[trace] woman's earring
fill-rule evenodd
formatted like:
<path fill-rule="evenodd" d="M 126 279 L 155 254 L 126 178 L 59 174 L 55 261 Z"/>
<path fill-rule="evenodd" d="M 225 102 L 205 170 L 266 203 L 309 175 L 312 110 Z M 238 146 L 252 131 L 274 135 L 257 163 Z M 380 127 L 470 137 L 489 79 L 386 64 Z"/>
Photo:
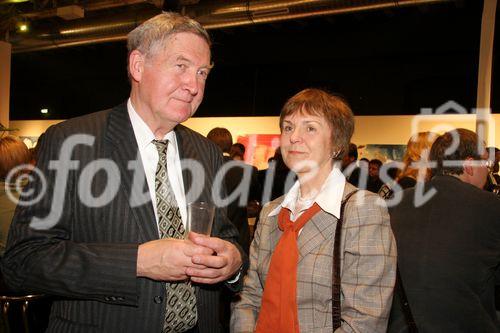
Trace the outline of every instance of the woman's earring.
<path fill-rule="evenodd" d="M 340 150 L 338 151 L 333 153 L 332 155 L 332 159 L 337 159 L 341 154 L 342 150 Z"/>

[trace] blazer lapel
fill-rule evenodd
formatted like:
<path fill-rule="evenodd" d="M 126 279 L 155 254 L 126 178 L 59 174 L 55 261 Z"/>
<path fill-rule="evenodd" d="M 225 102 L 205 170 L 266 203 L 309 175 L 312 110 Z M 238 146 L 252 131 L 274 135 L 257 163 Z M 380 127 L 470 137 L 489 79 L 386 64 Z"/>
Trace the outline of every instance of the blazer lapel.
<path fill-rule="evenodd" d="M 303 257 L 305 256 L 322 244 L 327 238 L 332 238 L 335 228 L 337 220 L 334 216 L 322 210 L 321 210 L 311 218 L 311 219 L 303 228 L 298 238 L 299 260 L 299 264 Z"/>
<path fill-rule="evenodd" d="M 269 217 L 269 225 L 270 227 L 269 232 L 269 236 L 270 248 L 274 250 L 276 247 L 283 233 L 279 228 L 278 221 L 278 215 L 274 215 L 276 216 Z"/>
<path fill-rule="evenodd" d="M 333 243 L 333 238 L 338 219 L 333 215 L 322 210 L 321 210 L 304 226 L 298 239 L 299 257 L 299 263 L 303 257 L 310 253 L 323 243 L 326 239 L 330 239 Z M 348 194 L 355 190 L 355 187 L 347 183 L 346 183 L 342 197 L 343 202 Z"/>
<path fill-rule="evenodd" d="M 303 257 L 320 245 L 328 237 L 332 237 L 336 225 L 336 218 L 331 215 L 321 210 L 312 217 L 310 221 L 306 223 L 299 235 L 297 243 L 299 254 L 299 264 Z M 268 217 L 269 221 L 268 223 L 270 227 L 269 236 L 269 248 L 275 249 L 283 233 L 279 228 L 278 221 L 278 215 Z M 335 222 L 331 222 L 334 218 Z"/>
<path fill-rule="evenodd" d="M 121 181 L 121 187 L 128 199 L 128 203 L 131 207 L 132 215 L 142 233 L 141 238 L 147 241 L 159 238 L 154 212 L 148 187 L 141 158 L 138 155 L 138 148 L 133 129 L 127 112 L 126 103 L 112 109 L 110 113 L 106 134 L 106 138 L 112 146 L 111 157 L 117 165 L 120 171 Z M 134 164 L 134 168 L 129 169 L 129 161 Z"/>

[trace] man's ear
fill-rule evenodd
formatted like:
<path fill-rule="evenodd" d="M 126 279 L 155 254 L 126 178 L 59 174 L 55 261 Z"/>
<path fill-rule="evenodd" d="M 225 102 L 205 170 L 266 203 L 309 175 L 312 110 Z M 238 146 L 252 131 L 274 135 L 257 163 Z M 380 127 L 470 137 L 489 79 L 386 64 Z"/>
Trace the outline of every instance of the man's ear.
<path fill-rule="evenodd" d="M 474 175 L 474 171 L 473 164 L 475 161 L 473 158 L 469 157 L 465 159 L 463 163 L 463 167 L 464 173 L 468 175 L 468 176 L 472 176 Z"/>
<path fill-rule="evenodd" d="M 144 71 L 145 56 L 139 51 L 138 50 L 134 50 L 130 53 L 129 58 L 129 70 L 131 78 L 135 81 L 140 82 L 142 78 L 142 75 Z"/>

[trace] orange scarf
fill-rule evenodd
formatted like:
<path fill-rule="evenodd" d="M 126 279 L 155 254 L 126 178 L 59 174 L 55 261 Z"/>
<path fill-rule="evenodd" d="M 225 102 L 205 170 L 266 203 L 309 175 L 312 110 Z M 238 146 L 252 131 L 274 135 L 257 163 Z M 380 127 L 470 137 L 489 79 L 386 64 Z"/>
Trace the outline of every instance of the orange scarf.
<path fill-rule="evenodd" d="M 283 233 L 276 247 L 272 256 L 263 294 L 261 307 L 255 333 L 268 333 L 272 332 L 287 333 L 299 333 L 298 313 L 296 301 L 297 275 L 297 267 L 299 254 L 297 244 L 297 240 L 299 231 L 321 208 L 316 203 L 304 212 L 294 223 L 290 219 L 290 210 L 282 208 L 278 217 L 278 224 Z"/>

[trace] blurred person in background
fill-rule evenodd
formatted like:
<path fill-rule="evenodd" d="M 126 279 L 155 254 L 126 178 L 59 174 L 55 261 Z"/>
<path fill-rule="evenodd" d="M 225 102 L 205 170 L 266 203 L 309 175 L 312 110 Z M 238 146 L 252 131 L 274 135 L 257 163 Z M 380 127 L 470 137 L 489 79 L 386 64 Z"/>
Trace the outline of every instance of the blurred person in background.
<path fill-rule="evenodd" d="M 368 164 L 368 168 L 369 176 L 366 190 L 373 192 L 374 193 L 378 193 L 379 190 L 383 184 L 379 176 L 380 170 L 382 166 L 383 162 L 378 159 L 372 159 Z"/>
<path fill-rule="evenodd" d="M 458 129 L 439 136 L 432 145 L 428 161 L 437 163 L 432 170 L 432 178 L 427 182 L 402 192 L 402 201 L 390 209 L 391 223 L 397 243 L 400 278 L 396 290 L 388 333 L 405 332 L 414 322 L 419 332 L 477 332 L 488 333 L 499 332 L 500 326 L 495 309 L 494 286 L 500 263 L 500 198 L 483 190 L 488 172 L 488 156 L 476 133 L 465 129 Z M 418 196 L 417 189 L 421 185 L 427 197 Z M 448 151 L 457 144 L 455 151 Z"/>
<path fill-rule="evenodd" d="M 500 175 L 498 174 L 499 170 L 500 154 L 500 149 L 493 147 L 486 148 L 489 155 L 489 160 L 491 160 L 490 174 L 489 175 L 486 183 L 484 189 L 491 192 L 500 193 Z"/>
<path fill-rule="evenodd" d="M 360 173 L 367 174 L 369 175 L 369 164 L 370 160 L 366 158 L 361 158 L 359 161 L 359 169 Z"/>
<path fill-rule="evenodd" d="M 395 161 L 389 161 L 391 162 L 384 163 L 381 168 L 380 171 L 380 175 L 384 174 L 388 176 L 389 177 L 389 181 L 388 183 L 395 181 L 400 170 L 398 168 L 398 163 Z M 379 192 L 380 194 L 380 189 Z"/>
<path fill-rule="evenodd" d="M 268 169 L 259 170 L 258 174 L 259 176 L 259 180 L 262 186 L 262 205 L 263 205 L 281 196 L 287 192 L 296 180 L 296 176 L 294 172 L 290 170 L 283 160 L 280 147 L 277 147 L 273 156 L 273 157 L 268 160 Z"/>
<path fill-rule="evenodd" d="M 252 178 L 248 202 L 247 207 L 247 216 L 250 218 L 254 218 L 258 216 L 262 207 L 260 202 L 261 200 L 262 185 L 259 178 L 258 169 L 254 166 L 250 164 L 246 164 L 252 167 Z M 230 151 L 230 156 L 233 160 L 240 161 L 245 163 L 245 155 L 246 147 L 241 143 L 237 142 L 232 145 Z"/>
<path fill-rule="evenodd" d="M 437 136 L 435 133 L 429 132 L 419 132 L 409 139 L 403 159 L 403 165 L 395 180 L 383 185 L 377 193 L 384 199 L 390 199 L 394 198 L 394 193 L 409 188 L 414 187 L 418 181 L 427 181 L 430 177 L 430 170 L 425 165 L 432 144 Z M 416 164 L 422 163 L 421 168 Z"/>
<path fill-rule="evenodd" d="M 244 145 L 240 143 L 234 143 L 231 147 L 230 152 L 230 156 L 233 160 L 237 160 L 244 161 L 244 157 L 245 153 L 246 150 Z"/>
<path fill-rule="evenodd" d="M 273 156 L 268 161 L 268 168 L 258 171 L 259 180 L 262 187 L 261 200 L 261 208 L 269 202 L 285 194 L 292 186 L 296 180 L 296 174 L 291 170 L 288 167 L 283 160 L 280 147 L 277 147 Z M 257 214 L 253 230 L 254 233 L 260 218 Z"/>
<path fill-rule="evenodd" d="M 239 243 L 248 254 L 250 243 L 250 235 L 247 214 L 247 207 L 250 200 L 255 200 L 259 199 L 260 189 L 260 185 L 257 177 L 257 173 L 253 166 L 246 164 L 239 160 L 233 160 L 230 155 L 230 151 L 232 146 L 232 136 L 229 130 L 225 128 L 217 127 L 209 131 L 206 138 L 215 143 L 221 150 L 223 154 L 224 163 L 223 168 L 229 168 L 220 170 L 224 173 L 224 180 L 227 196 L 230 196 L 235 190 L 239 190 L 241 185 L 243 188 L 239 195 L 228 204 L 228 216 L 231 222 L 237 227 L 239 234 Z M 240 196 L 245 196 L 245 202 L 240 205 Z"/>
<path fill-rule="evenodd" d="M 44 137 L 45 134 L 43 132 L 38 138 L 36 142 L 35 146 L 29 149 L 31 156 L 31 162 L 29 162 L 33 165 L 36 165 L 36 162 L 38 158 L 39 148 L 41 145 L 43 141 Z"/>
<path fill-rule="evenodd" d="M 224 163 L 219 171 L 224 173 L 224 182 L 227 196 L 229 196 L 242 185 L 243 187 L 242 192 L 234 199 L 227 204 L 227 214 L 229 219 L 239 231 L 238 242 L 248 255 L 251 238 L 248 220 L 248 206 L 260 192 L 260 186 L 255 189 L 258 184 L 256 168 L 250 165 L 245 164 L 242 159 L 233 160 L 231 152 L 233 145 L 232 135 L 227 128 L 217 127 L 210 130 L 206 138 L 214 143 L 222 150 Z M 225 332 L 229 329 L 230 311 L 230 305 L 231 301 L 235 295 L 231 290 L 223 290 L 221 294 L 221 323 Z M 240 205 L 240 196 L 245 196 L 246 198 L 244 203 Z"/>
<path fill-rule="evenodd" d="M 229 152 L 233 143 L 233 137 L 227 128 L 221 127 L 214 127 L 209 131 L 207 135 L 207 139 L 211 141 L 217 145 L 222 151 L 222 155 L 224 156 L 224 163 L 232 160 L 231 156 L 230 156 Z"/>
<path fill-rule="evenodd" d="M 343 157 L 341 167 L 345 177 L 348 182 L 358 188 L 365 189 L 368 178 L 368 161 L 360 163 L 360 166 L 357 165 L 358 155 L 358 149 L 356 144 L 350 142 L 349 146 L 348 151 Z M 366 158 L 362 159 L 366 161 Z"/>
<path fill-rule="evenodd" d="M 233 160 L 230 156 L 230 151 L 232 144 L 232 136 L 228 129 L 219 127 L 211 129 L 207 135 L 207 139 L 213 142 L 221 149 L 223 156 L 225 162 Z"/>
<path fill-rule="evenodd" d="M 378 333 L 385 332 L 392 299 L 396 268 L 396 247 L 390 226 L 386 206 L 376 204 L 378 196 L 367 191 L 356 192 L 356 188 L 347 182 L 340 168 L 342 157 L 346 153 L 354 128 L 354 117 L 350 108 L 343 99 L 318 89 L 305 89 L 288 100 L 281 111 L 280 120 L 281 135 L 280 142 L 283 159 L 286 165 L 297 174 L 298 180 L 286 194 L 271 202 L 262 209 L 260 219 L 250 251 L 250 267 L 238 302 L 234 303 L 231 321 L 231 332 L 277 332 L 284 333 L 355 332 Z"/>
<path fill-rule="evenodd" d="M 17 205 L 17 200 L 23 199 L 22 194 L 24 187 L 28 182 L 28 175 L 36 161 L 36 152 L 32 150 L 36 148 L 29 149 L 21 139 L 15 136 L 0 137 L 0 257 L 3 256 L 6 246 L 8 233 Z M 11 303 L 9 307 L 4 304 L 4 315 L 0 317 L 0 332 L 26 332 L 30 326 L 36 332 L 43 332 L 47 327 L 49 314 L 51 306 L 51 299 L 33 297 L 34 302 L 25 301 L 27 302 L 17 302 Z M 19 293 L 12 290 L 6 285 L 3 278 L 3 274 L 0 274 L 0 291 L 1 295 L 21 298 L 26 296 L 26 293 Z M 29 312 L 25 313 L 22 309 L 28 306 L 28 302 L 29 302 Z M 4 320 L 8 318 L 7 322 Z"/>
<path fill-rule="evenodd" d="M 0 256 L 3 256 L 7 241 L 8 232 L 14 213 L 17 203 L 8 196 L 7 191 L 9 191 L 17 201 L 20 195 L 19 190 L 23 190 L 16 187 L 16 178 L 28 170 L 25 168 L 15 174 L 10 174 L 13 169 L 19 166 L 31 163 L 31 153 L 25 144 L 17 137 L 10 135 L 0 138 Z"/>

